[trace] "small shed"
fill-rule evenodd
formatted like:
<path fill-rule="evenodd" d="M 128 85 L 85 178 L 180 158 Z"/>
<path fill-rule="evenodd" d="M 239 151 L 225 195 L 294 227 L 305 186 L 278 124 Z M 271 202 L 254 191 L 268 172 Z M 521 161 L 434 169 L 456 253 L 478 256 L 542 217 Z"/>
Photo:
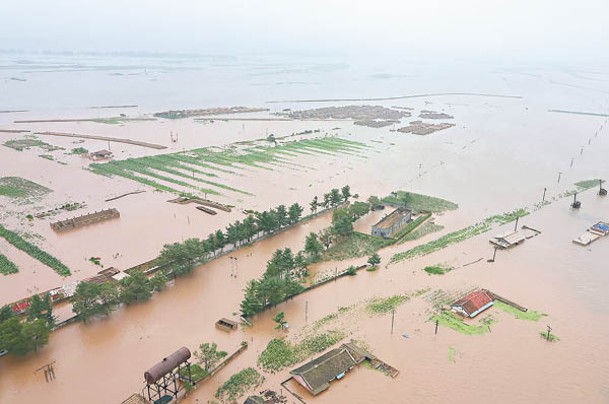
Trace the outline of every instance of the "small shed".
<path fill-rule="evenodd" d="M 511 231 L 506 233 L 501 234 L 494 237 L 489 240 L 489 242 L 503 249 L 506 249 L 518 245 L 526 240 L 526 233 L 519 231 Z"/>
<path fill-rule="evenodd" d="M 225 331 L 232 331 L 238 328 L 238 323 L 229 319 L 226 318 L 222 318 L 215 323 L 216 327 Z"/>
<path fill-rule="evenodd" d="M 412 211 L 403 207 L 399 207 L 391 213 L 372 226 L 371 234 L 374 236 L 379 236 L 385 238 L 389 238 L 404 226 L 412 220 Z"/>
<path fill-rule="evenodd" d="M 488 290 L 482 289 L 473 292 L 460 299 L 452 304 L 451 308 L 458 313 L 466 317 L 472 318 L 479 314 L 493 305 L 495 299 L 493 294 Z"/>
<path fill-rule="evenodd" d="M 600 221 L 590 227 L 589 232 L 596 234 L 600 236 L 605 236 L 609 234 L 609 223 L 608 223 Z"/>
<path fill-rule="evenodd" d="M 113 153 L 111 151 L 104 149 L 98 151 L 92 152 L 89 155 L 90 159 L 94 160 L 98 160 L 109 159 L 113 157 Z"/>

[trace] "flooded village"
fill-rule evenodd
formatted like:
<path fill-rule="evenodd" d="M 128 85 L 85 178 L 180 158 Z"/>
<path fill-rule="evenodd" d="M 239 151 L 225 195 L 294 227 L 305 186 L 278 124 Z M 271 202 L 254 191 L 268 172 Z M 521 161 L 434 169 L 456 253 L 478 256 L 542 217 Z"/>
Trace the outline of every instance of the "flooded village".
<path fill-rule="evenodd" d="M 102 102 L 59 109 L 22 109 L 19 103 L 0 106 L 0 403 L 70 402 L 79 403 L 374 403 L 506 402 L 605 403 L 609 400 L 609 274 L 609 202 L 604 181 L 609 178 L 609 130 L 606 93 L 586 91 L 578 86 L 597 77 L 588 72 L 545 71 L 542 79 L 519 71 L 491 72 L 470 92 L 443 90 L 427 77 L 432 92 L 392 93 L 354 99 L 291 93 L 253 96 L 228 103 L 191 99 L 152 106 L 124 95 L 113 105 Z M 92 68 L 104 80 L 124 79 Z M 606 91 L 606 79 L 594 81 Z"/>

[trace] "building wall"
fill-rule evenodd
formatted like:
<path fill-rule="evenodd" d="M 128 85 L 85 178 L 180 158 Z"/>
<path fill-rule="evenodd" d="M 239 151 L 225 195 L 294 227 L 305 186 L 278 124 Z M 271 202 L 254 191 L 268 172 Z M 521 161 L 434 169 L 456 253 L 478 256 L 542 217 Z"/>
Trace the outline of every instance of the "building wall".
<path fill-rule="evenodd" d="M 375 225 L 372 226 L 372 230 L 371 234 L 374 236 L 377 236 L 385 238 L 389 238 L 408 223 L 411 221 L 412 216 L 411 212 L 406 212 L 401 218 L 401 219 L 392 226 L 388 228 L 379 228 Z"/>

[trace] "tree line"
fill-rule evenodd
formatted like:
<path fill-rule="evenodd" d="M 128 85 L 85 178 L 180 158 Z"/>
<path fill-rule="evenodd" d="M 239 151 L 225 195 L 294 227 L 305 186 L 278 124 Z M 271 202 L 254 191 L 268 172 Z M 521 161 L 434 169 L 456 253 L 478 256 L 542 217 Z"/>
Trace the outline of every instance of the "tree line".
<path fill-rule="evenodd" d="M 266 211 L 252 212 L 242 221 L 238 220 L 230 224 L 224 230 L 217 230 L 203 239 L 197 238 L 190 238 L 184 241 L 165 245 L 154 262 L 161 268 L 151 279 L 141 272 L 133 272 L 130 276 L 123 279 L 117 284 L 108 282 L 101 284 L 86 282 L 79 283 L 72 298 L 74 312 L 85 322 L 98 315 L 108 315 L 121 304 L 130 304 L 148 300 L 154 291 L 161 290 L 169 278 L 188 275 L 197 267 L 207 262 L 231 244 L 233 249 L 297 223 L 301 220 L 304 208 L 297 203 L 288 206 L 280 205 Z M 323 197 L 329 202 L 319 204 L 320 207 L 333 207 L 345 201 L 350 195 L 349 187 L 345 186 L 341 191 L 334 189 Z M 289 270 L 302 270 L 306 267 L 306 259 L 302 253 L 291 258 L 295 266 Z M 289 282 L 283 280 L 277 285 L 281 292 Z M 271 273 L 284 273 L 283 270 L 272 269 Z"/>
<path fill-rule="evenodd" d="M 240 305 L 242 317 L 250 318 L 270 306 L 274 306 L 305 290 L 302 282 L 308 274 L 307 265 L 318 261 L 325 248 L 326 250 L 332 243 L 336 243 L 354 233 L 353 222 L 362 216 L 369 212 L 370 205 L 365 202 L 356 202 L 348 206 L 338 208 L 333 212 L 332 225 L 328 228 L 322 230 L 319 234 L 312 232 L 306 237 L 304 250 L 294 254 L 290 248 L 276 250 L 272 257 L 267 263 L 266 271 L 261 278 L 249 281 L 244 292 L 244 297 Z"/>
<path fill-rule="evenodd" d="M 48 343 L 49 335 L 51 330 L 55 324 L 55 319 L 52 312 L 52 306 L 49 294 L 44 297 L 35 294 L 30 301 L 30 304 L 26 311 L 25 319 L 22 320 L 18 315 L 14 313 L 10 306 L 6 305 L 0 308 L 0 351 L 5 350 L 14 355 L 23 356 L 31 352 L 35 352 L 40 348 Z"/>

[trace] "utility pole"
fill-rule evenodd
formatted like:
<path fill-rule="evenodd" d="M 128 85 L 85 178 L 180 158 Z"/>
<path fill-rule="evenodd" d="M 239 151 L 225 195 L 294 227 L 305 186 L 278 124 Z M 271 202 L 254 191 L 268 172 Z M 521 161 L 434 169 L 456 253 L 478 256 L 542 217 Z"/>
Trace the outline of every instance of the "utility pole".
<path fill-rule="evenodd" d="M 562 172 L 559 172 L 558 175 L 558 183 L 560 183 L 560 179 L 561 179 Z"/>
<path fill-rule="evenodd" d="M 550 334 L 552 329 L 548 324 L 547 326 L 547 338 L 546 336 L 547 341 L 550 341 Z"/>
<path fill-rule="evenodd" d="M 394 325 L 395 309 L 393 309 L 392 312 L 391 330 L 391 335 L 393 335 Z"/>
<path fill-rule="evenodd" d="M 545 198 L 547 189 L 545 186 L 544 189 L 542 200 L 542 205 L 545 201 Z"/>
<path fill-rule="evenodd" d="M 518 224 L 519 220 L 519 217 L 517 217 L 515 222 L 514 231 L 518 230 L 517 229 Z"/>
<path fill-rule="evenodd" d="M 572 168 L 573 167 L 574 159 L 575 158 L 572 158 L 570 164 L 570 168 Z"/>
<path fill-rule="evenodd" d="M 435 333 L 437 336 L 438 332 L 439 320 L 436 320 L 435 325 Z"/>
<path fill-rule="evenodd" d="M 499 247 L 494 247 L 493 257 L 490 259 L 486 261 L 492 263 L 495 261 L 496 255 L 498 248 Z"/>

